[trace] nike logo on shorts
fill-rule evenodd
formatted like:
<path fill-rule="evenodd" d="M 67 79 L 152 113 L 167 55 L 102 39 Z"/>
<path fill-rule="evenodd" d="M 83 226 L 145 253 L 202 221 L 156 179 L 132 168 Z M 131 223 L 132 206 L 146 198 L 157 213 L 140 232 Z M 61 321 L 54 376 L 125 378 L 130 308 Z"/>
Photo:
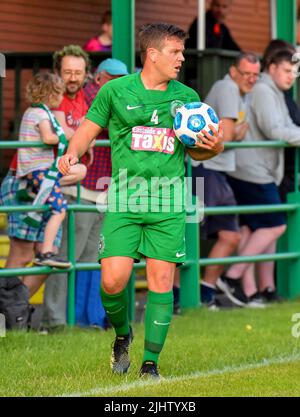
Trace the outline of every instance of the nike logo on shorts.
<path fill-rule="evenodd" d="M 138 105 L 134 106 L 127 105 L 127 110 L 131 110 L 143 107 L 142 105 Z"/>
<path fill-rule="evenodd" d="M 169 325 L 170 323 L 171 322 L 163 323 L 159 322 L 155 320 L 154 319 L 154 324 L 159 325 Z"/>
<path fill-rule="evenodd" d="M 178 258 L 182 257 L 186 255 L 185 253 L 178 253 L 177 251 L 176 256 Z"/>

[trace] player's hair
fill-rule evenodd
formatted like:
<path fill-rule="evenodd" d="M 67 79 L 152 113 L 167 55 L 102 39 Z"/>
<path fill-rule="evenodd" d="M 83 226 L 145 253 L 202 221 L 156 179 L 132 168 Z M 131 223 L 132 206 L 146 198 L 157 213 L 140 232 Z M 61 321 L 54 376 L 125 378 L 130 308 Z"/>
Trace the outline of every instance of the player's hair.
<path fill-rule="evenodd" d="M 162 48 L 162 43 L 167 39 L 174 37 L 184 41 L 188 38 L 188 34 L 183 30 L 177 26 L 171 24 L 165 23 L 154 23 L 142 25 L 139 32 L 139 36 L 140 52 L 142 64 L 144 64 L 146 56 L 147 48 L 152 47 L 158 49 Z"/>
<path fill-rule="evenodd" d="M 286 41 L 281 39 L 272 39 L 266 48 L 263 54 L 262 61 L 262 69 L 263 69 L 267 68 L 272 57 L 274 55 L 278 52 L 284 50 L 289 50 L 293 53 L 295 53 L 296 49 L 293 45 Z"/>
<path fill-rule="evenodd" d="M 67 45 L 62 49 L 53 53 L 53 68 L 59 75 L 61 70 L 62 59 L 66 56 L 82 57 L 84 59 L 86 66 L 86 72 L 89 72 L 91 65 L 89 55 L 78 45 Z"/>
<path fill-rule="evenodd" d="M 26 87 L 26 98 L 30 104 L 34 104 L 47 103 L 51 94 L 56 95 L 63 94 L 65 90 L 65 85 L 62 79 L 56 74 L 48 72 L 42 72 L 36 74 L 29 82 Z"/>
<path fill-rule="evenodd" d="M 236 58 L 234 64 L 235 67 L 238 67 L 240 63 L 243 59 L 247 60 L 250 63 L 255 64 L 259 62 L 259 59 L 257 55 L 251 52 L 241 52 Z"/>
<path fill-rule="evenodd" d="M 269 69 L 270 65 L 273 64 L 278 65 L 283 62 L 288 62 L 292 64 L 295 64 L 295 60 L 294 62 L 293 59 L 294 52 L 290 51 L 292 50 L 284 49 L 286 50 L 280 50 L 271 56 L 266 68 Z"/>

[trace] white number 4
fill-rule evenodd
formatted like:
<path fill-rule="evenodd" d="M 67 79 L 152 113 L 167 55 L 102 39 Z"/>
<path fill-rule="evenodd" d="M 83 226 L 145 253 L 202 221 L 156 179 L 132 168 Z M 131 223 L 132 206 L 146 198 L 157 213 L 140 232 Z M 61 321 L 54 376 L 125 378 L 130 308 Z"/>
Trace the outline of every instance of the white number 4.
<path fill-rule="evenodd" d="M 155 124 L 158 124 L 159 120 L 158 122 L 158 117 L 157 110 L 158 109 L 154 110 L 152 114 L 151 121 L 152 122 Z"/>

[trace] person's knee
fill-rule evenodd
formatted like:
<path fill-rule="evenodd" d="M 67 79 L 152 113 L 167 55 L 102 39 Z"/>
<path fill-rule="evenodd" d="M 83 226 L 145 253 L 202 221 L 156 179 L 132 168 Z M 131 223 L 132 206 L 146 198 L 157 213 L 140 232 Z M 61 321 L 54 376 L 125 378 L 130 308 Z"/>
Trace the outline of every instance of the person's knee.
<path fill-rule="evenodd" d="M 286 231 L 286 227 L 288 227 L 284 224 L 285 225 L 278 226 L 273 228 L 273 231 L 275 239 L 277 239 Z"/>
<path fill-rule="evenodd" d="M 233 252 L 239 245 L 241 239 L 241 235 L 239 232 L 229 231 L 221 231 L 220 233 L 219 231 L 218 238 L 219 242 L 223 244 L 225 246 L 229 246 Z"/>
<path fill-rule="evenodd" d="M 171 291 L 173 286 L 173 278 L 168 271 L 158 271 L 154 274 L 152 274 L 152 276 L 148 278 L 149 285 L 149 289 L 152 291 L 162 293 Z"/>
<path fill-rule="evenodd" d="M 9 258 L 10 264 L 15 264 L 17 268 L 18 267 L 24 267 L 29 263 L 31 262 L 34 256 L 34 244 L 33 242 L 25 241 L 21 241 L 14 239 L 13 239 L 10 244 L 10 251 Z"/>
<path fill-rule="evenodd" d="M 105 293 L 112 295 L 117 294 L 124 290 L 124 289 L 126 286 L 127 281 L 125 277 L 123 279 L 119 277 L 117 279 L 114 277 L 110 277 L 110 279 L 103 279 L 102 277 L 102 282 L 101 284 L 103 289 Z"/>

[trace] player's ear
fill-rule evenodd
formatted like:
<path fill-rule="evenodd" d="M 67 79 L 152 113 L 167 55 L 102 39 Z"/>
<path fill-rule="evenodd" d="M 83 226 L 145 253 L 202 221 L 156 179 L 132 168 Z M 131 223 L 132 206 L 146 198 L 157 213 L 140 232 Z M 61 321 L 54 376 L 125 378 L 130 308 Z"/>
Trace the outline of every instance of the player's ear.
<path fill-rule="evenodd" d="M 154 48 L 149 48 L 148 51 L 148 55 L 151 61 L 151 62 L 155 63 L 157 58 L 157 50 Z"/>

